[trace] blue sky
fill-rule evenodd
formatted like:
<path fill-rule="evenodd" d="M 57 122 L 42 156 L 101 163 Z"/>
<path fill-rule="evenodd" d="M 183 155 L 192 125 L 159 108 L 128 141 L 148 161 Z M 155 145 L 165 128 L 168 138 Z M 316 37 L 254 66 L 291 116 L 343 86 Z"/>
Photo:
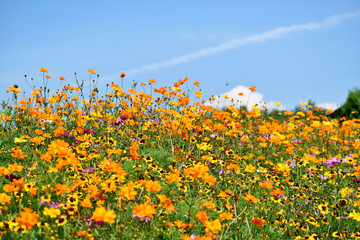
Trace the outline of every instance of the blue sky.
<path fill-rule="evenodd" d="M 205 97 L 226 93 L 231 96 L 235 90 L 244 89 L 251 85 L 257 86 L 257 94 L 251 95 L 252 101 L 281 102 L 285 108 L 291 109 L 301 102 L 312 99 L 319 104 L 330 103 L 341 104 L 345 102 L 348 90 L 360 85 L 360 1 L 356 0 L 240 1 L 186 1 L 0 1 L 0 26 L 1 30 L 0 47 L 0 75 L 1 99 L 5 99 L 7 87 L 16 83 L 24 90 L 29 92 L 24 76 L 32 77 L 39 87 L 42 82 L 42 75 L 39 71 L 42 66 L 48 68 L 51 76 L 49 87 L 54 88 L 59 84 L 58 76 L 65 76 L 66 83 L 75 84 L 73 72 L 77 72 L 78 79 L 88 79 L 89 75 L 86 71 L 90 68 L 96 70 L 100 77 L 99 88 L 105 88 L 105 84 L 112 81 L 120 83 L 119 73 L 123 72 L 128 73 L 123 84 L 127 89 L 133 80 L 144 83 L 150 78 L 155 78 L 158 86 L 170 85 L 181 78 L 189 77 L 191 82 L 198 80 Z"/>

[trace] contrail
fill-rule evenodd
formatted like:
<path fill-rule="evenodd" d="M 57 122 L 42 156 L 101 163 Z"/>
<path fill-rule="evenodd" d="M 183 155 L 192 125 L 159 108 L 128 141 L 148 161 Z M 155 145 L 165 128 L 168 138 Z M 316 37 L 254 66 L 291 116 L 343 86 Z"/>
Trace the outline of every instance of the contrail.
<path fill-rule="evenodd" d="M 192 53 L 187 54 L 172 58 L 168 60 L 161 62 L 150 64 L 144 65 L 138 68 L 129 69 L 124 71 L 127 75 L 132 75 L 140 73 L 146 71 L 150 71 L 157 70 L 164 67 L 175 65 L 192 61 L 192 60 L 226 51 L 229 50 L 236 49 L 242 46 L 248 45 L 253 43 L 264 42 L 268 41 L 268 40 L 280 38 L 287 34 L 307 30 L 315 30 L 335 25 L 346 19 L 351 18 L 357 17 L 360 15 L 360 11 L 357 12 L 349 13 L 327 17 L 323 21 L 304 24 L 293 25 L 281 27 L 258 34 L 252 35 L 244 38 L 234 39 L 216 46 L 200 49 Z M 116 79 L 119 78 L 120 73 L 110 76 L 104 78 L 104 80 Z"/>

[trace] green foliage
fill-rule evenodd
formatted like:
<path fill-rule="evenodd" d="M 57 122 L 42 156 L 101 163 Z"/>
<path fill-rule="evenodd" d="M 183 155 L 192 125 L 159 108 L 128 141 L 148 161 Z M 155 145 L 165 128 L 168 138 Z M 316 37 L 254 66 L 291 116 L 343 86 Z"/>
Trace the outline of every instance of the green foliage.
<path fill-rule="evenodd" d="M 331 114 L 329 116 L 333 118 L 340 118 L 345 117 L 348 119 L 360 118 L 360 89 L 358 88 L 354 88 L 353 90 L 349 90 L 349 91 L 345 104 L 344 104 L 339 108 Z"/>

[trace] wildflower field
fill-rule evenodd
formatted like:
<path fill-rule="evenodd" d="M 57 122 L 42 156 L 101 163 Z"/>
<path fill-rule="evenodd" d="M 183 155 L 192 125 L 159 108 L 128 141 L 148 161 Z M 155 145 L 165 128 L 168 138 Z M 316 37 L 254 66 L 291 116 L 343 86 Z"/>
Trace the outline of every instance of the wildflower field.
<path fill-rule="evenodd" d="M 298 112 L 283 111 L 280 118 L 268 117 L 259 106 L 248 110 L 228 105 L 226 109 L 214 108 L 208 103 L 216 99 L 203 100 L 199 82 L 184 78 L 167 87 L 157 87 L 154 78 L 145 83 L 136 83 L 128 90 L 122 89 L 125 74 L 121 74 L 118 83 L 108 84 L 104 96 L 99 96 L 96 84 L 98 77 L 95 71 L 89 68 L 89 81 L 77 81 L 74 86 L 66 85 L 65 77 L 59 77 L 60 88 L 51 95 L 46 86 L 51 78 L 46 68 L 42 68 L 43 87 L 33 88 L 31 95 L 22 97 L 21 88 L 12 85 L 8 90 L 9 103 L 3 103 L 0 120 L 0 234 L 2 239 L 227 239 L 360 239 L 360 168 L 359 161 L 360 139 L 360 119 L 329 119 L 321 110 L 305 104 Z M 256 87 L 250 86 L 251 91 L 256 91 Z"/>

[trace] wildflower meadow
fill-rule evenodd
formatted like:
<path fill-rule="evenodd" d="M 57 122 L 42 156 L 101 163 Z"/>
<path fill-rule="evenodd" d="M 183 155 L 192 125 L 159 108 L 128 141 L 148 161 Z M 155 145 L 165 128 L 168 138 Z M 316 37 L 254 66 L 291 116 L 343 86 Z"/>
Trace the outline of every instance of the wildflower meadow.
<path fill-rule="evenodd" d="M 46 68 L 41 68 L 42 78 L 38 82 L 41 87 L 35 87 L 36 80 L 24 78 L 33 89 L 29 97 L 23 94 L 20 85 L 9 86 L 6 99 L 1 106 L 0 126 L 0 239 L 180 239 L 184 240 L 231 239 L 360 239 L 360 167 L 359 162 L 360 140 L 360 119 L 330 118 L 328 112 L 303 102 L 298 111 L 277 111 L 278 118 L 268 114 L 264 106 L 255 106 L 250 109 L 229 105 L 222 110 L 213 106 L 217 98 L 203 99 L 199 82 L 183 78 L 169 86 L 157 86 L 155 78 L 143 83 L 134 82 L 130 89 L 122 89 L 127 76 L 123 72 L 116 83 L 109 83 L 102 97 L 96 84 L 99 78 L 95 70 L 88 69 L 88 80 L 79 80 L 75 73 L 75 85 L 70 85 L 64 77 L 55 78 L 59 83 L 58 89 L 50 90 L 47 86 L 49 81 L 53 81 Z M 249 86 L 250 91 L 256 91 L 256 86 Z"/>

